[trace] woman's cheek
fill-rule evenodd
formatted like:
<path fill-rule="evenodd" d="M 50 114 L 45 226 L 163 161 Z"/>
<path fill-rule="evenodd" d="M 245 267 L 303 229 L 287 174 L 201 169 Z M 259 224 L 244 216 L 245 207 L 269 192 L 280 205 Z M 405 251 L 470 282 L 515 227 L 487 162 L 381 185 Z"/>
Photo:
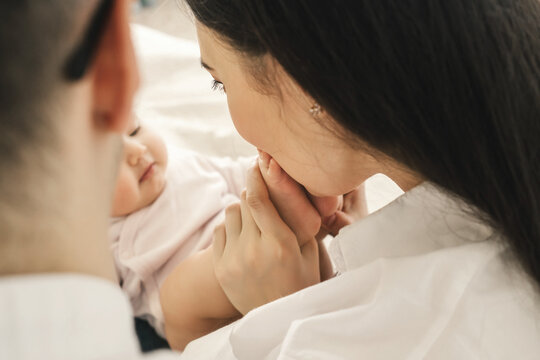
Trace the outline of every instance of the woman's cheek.
<path fill-rule="evenodd" d="M 230 114 L 234 125 L 238 133 L 248 142 L 257 147 L 262 147 L 260 134 L 265 132 L 264 123 L 264 114 L 259 107 L 253 105 L 257 105 L 247 97 L 243 96 L 236 97 L 234 94 L 228 94 L 227 100 Z"/>

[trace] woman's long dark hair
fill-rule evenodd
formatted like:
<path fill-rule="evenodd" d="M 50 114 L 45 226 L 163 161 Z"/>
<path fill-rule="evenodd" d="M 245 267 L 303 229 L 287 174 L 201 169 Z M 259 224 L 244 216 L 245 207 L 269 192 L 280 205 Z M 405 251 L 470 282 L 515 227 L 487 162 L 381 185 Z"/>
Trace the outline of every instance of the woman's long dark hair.
<path fill-rule="evenodd" d="M 337 0 L 329 1 L 290 0 L 186 0 L 198 21 L 218 33 L 233 47 L 249 56 L 271 55 L 299 85 L 313 97 L 337 122 L 364 142 L 402 163 L 427 179 L 470 203 L 502 233 L 524 268 L 540 284 L 540 2 L 536 0 Z"/>

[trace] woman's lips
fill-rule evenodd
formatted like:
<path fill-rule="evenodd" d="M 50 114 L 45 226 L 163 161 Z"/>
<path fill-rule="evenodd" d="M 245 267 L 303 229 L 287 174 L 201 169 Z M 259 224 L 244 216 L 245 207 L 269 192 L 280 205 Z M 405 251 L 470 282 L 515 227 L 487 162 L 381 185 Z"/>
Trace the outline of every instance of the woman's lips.
<path fill-rule="evenodd" d="M 150 164 L 144 172 L 139 180 L 139 183 L 141 183 L 153 176 L 155 169 L 156 162 L 154 162 Z"/>

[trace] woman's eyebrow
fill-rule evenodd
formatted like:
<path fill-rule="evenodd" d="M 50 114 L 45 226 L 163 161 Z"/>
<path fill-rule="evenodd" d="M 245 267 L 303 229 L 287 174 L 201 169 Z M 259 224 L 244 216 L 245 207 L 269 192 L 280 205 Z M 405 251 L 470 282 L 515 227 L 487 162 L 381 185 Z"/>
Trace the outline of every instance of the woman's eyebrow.
<path fill-rule="evenodd" d="M 214 71 L 214 69 L 205 63 L 202 59 L 202 57 L 200 61 L 202 67 L 206 69 L 206 70 L 213 71 Z"/>

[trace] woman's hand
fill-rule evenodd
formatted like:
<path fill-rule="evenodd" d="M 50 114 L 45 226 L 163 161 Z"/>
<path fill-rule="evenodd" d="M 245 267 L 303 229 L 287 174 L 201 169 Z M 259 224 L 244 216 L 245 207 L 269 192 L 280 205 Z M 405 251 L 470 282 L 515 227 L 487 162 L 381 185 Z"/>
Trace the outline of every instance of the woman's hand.
<path fill-rule="evenodd" d="M 248 172 L 247 189 L 242 195 L 241 203 L 230 207 L 226 211 L 225 224 L 217 227 L 214 236 L 214 267 L 217 279 L 232 304 L 244 315 L 254 308 L 314 284 L 320 281 L 319 268 L 318 245 L 314 235 L 309 236 L 309 233 L 317 232 L 317 227 L 295 220 L 300 214 L 289 213 L 290 220 L 301 234 L 298 236 L 284 221 L 272 201 L 259 166 L 255 166 Z M 303 200 L 295 197 L 296 205 L 303 205 Z M 262 169 L 266 171 L 265 165 L 261 163 Z M 296 191 L 292 187 L 288 190 Z"/>

